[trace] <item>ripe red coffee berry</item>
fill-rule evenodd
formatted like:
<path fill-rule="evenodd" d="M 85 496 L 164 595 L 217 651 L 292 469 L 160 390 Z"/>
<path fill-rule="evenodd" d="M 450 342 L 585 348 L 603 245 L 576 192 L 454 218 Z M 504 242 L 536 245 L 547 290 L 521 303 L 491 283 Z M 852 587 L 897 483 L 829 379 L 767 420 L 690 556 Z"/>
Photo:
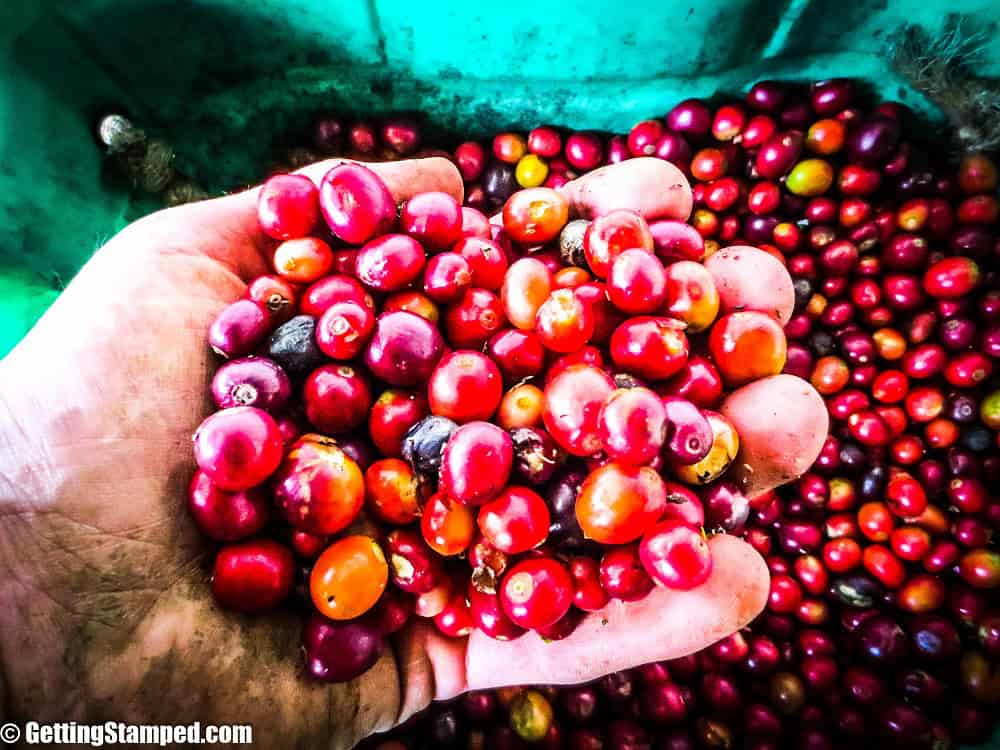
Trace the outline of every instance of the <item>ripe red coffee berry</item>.
<path fill-rule="evenodd" d="M 321 433 L 336 434 L 350 431 L 364 422 L 372 402 L 373 398 L 367 378 L 355 368 L 342 364 L 332 364 L 319 367 L 311 373 L 303 385 L 303 399 L 307 418 Z"/>
<path fill-rule="evenodd" d="M 409 286 L 420 277 L 424 269 L 426 257 L 423 247 L 414 238 L 401 234 L 388 234 L 375 238 L 367 243 L 358 251 L 355 261 L 357 278 L 368 288 L 377 292 L 386 293 L 400 290 Z"/>
<path fill-rule="evenodd" d="M 365 362 L 372 375 L 392 385 L 401 386 L 412 386 L 426 382 L 443 353 L 444 343 L 441 334 L 432 323 L 410 312 L 399 311 L 384 313 L 377 318 L 374 332 L 365 352 Z"/>
<path fill-rule="evenodd" d="M 265 182 L 261 189 L 257 205 L 258 225 L 267 235 L 278 240 L 285 240 L 305 237 L 312 233 L 318 222 L 320 213 L 318 189 L 307 176 L 291 174 L 274 175 Z"/>
<path fill-rule="evenodd" d="M 256 613 L 268 611 L 278 606 L 290 594 L 294 581 L 295 565 L 293 555 L 288 548 L 272 540 L 260 539 L 224 547 L 216 557 L 211 585 L 216 602 L 223 608 L 246 613 Z"/>
<path fill-rule="evenodd" d="M 283 447 L 280 431 L 274 419 L 267 413 L 254 407 L 236 407 L 211 414 L 196 430 L 194 437 L 194 454 L 199 467 L 215 485 L 224 490 L 233 491 L 245 490 L 262 483 L 276 470 L 281 462 Z"/>
<path fill-rule="evenodd" d="M 649 463 L 658 455 L 663 444 L 666 428 L 666 412 L 660 397 L 647 388 L 638 387 L 617 390 L 609 396 L 600 414 L 600 434 L 604 450 L 610 459 L 624 464 L 641 465 Z"/>
<path fill-rule="evenodd" d="M 532 490 L 525 487 L 512 486 L 507 488 L 497 496 L 479 508 L 478 519 L 479 529 L 492 546 L 504 553 L 515 554 L 525 552 L 542 544 L 547 539 L 550 522 L 550 513 L 544 500 Z"/>
<path fill-rule="evenodd" d="M 189 486 L 188 508 L 200 531 L 207 536 L 218 541 L 237 541 L 254 535 L 266 525 L 270 516 L 270 500 L 264 487 L 258 487 L 232 492 L 217 487 L 202 470 L 196 470 Z"/>
<path fill-rule="evenodd" d="M 645 530 L 661 516 L 666 506 L 666 487 L 663 480 L 655 470 L 649 467 L 627 466 L 613 462 L 604 465 L 591 473 L 580 488 L 575 507 L 576 518 L 586 538 L 592 539 L 603 544 L 624 544 L 639 538 Z"/>
<path fill-rule="evenodd" d="M 478 352 L 462 350 L 444 356 L 432 374 L 428 384 L 428 402 L 432 413 L 462 423 L 477 420 L 487 420 L 496 410 L 501 400 L 503 383 L 499 369 L 490 358 Z"/>
<path fill-rule="evenodd" d="M 667 520 L 657 524 L 644 535 L 639 546 L 640 559 L 648 574 L 657 582 L 669 588 L 688 591 L 707 580 L 712 570 L 712 557 L 707 542 L 700 532 L 679 521 Z"/>
<path fill-rule="evenodd" d="M 594 333 L 594 315 L 592 309 L 570 289 L 555 289 L 537 310 L 535 330 L 540 340 L 547 349 L 560 353 L 568 353 L 577 351 L 583 347 Z"/>
<path fill-rule="evenodd" d="M 344 300 L 333 304 L 325 311 L 317 322 L 315 334 L 317 344 L 321 351 L 333 360 L 350 360 L 355 358 L 362 352 L 374 329 L 376 316 L 371 308 L 355 300 Z"/>
<path fill-rule="evenodd" d="M 642 249 L 652 252 L 654 248 L 653 237 L 646 222 L 638 213 L 623 209 L 619 209 L 595 218 L 587 228 L 584 237 L 584 252 L 588 265 L 593 273 L 600 278 L 606 278 L 613 262 L 619 254 L 629 249 Z"/>
<path fill-rule="evenodd" d="M 611 302 L 621 311 L 628 314 L 649 314 L 659 311 L 666 299 L 667 287 L 667 273 L 659 259 L 653 253 L 639 249 L 630 249 L 624 251 L 612 262 L 608 276 L 607 291 Z"/>
<path fill-rule="evenodd" d="M 400 213 L 400 226 L 403 231 L 418 242 L 431 250 L 443 250 L 451 247 L 462 238 L 462 213 L 460 204 L 450 194 L 433 191 L 416 195 L 404 204 Z"/>
<path fill-rule="evenodd" d="M 545 399 L 543 418 L 546 429 L 554 440 L 568 453 L 578 456 L 592 456 L 602 449 L 599 422 L 600 413 L 607 399 L 615 389 L 615 383 L 605 371 L 590 365 L 581 364 L 568 367 L 554 377 L 546 386 L 544 391 Z"/>
<path fill-rule="evenodd" d="M 612 335 L 609 347 L 612 359 L 616 366 L 641 378 L 653 381 L 665 379 L 677 373 L 688 359 L 689 345 L 684 331 L 685 325 L 673 318 L 654 316 L 637 316 L 627 320 L 616 328 Z"/>
<path fill-rule="evenodd" d="M 357 163 L 344 163 L 333 167 L 324 177 L 320 186 L 320 207 L 328 226 L 335 235 L 348 244 L 361 245 L 376 236 L 390 232 L 396 221 L 396 204 L 386 185 L 375 172 Z"/>
<path fill-rule="evenodd" d="M 440 488 L 448 497 L 468 505 L 479 505 L 496 496 L 504 487 L 510 474 L 513 460 L 513 444 L 510 435 L 502 429 L 488 422 L 474 421 L 461 426 L 451 434 L 442 452 Z"/>
<path fill-rule="evenodd" d="M 541 556 L 523 560 L 511 568 L 501 582 L 500 599 L 504 611 L 515 624 L 526 629 L 546 628 L 558 621 L 570 610 L 573 594 L 573 580 L 564 566 L 554 558 Z"/>
<path fill-rule="evenodd" d="M 734 386 L 742 385 L 760 378 L 780 373 L 785 364 L 787 349 L 784 333 L 779 323 L 767 314 L 751 311 L 730 313 L 718 320 L 712 328 L 709 340 L 709 348 L 715 363 L 726 382 Z"/>
<path fill-rule="evenodd" d="M 276 508 L 288 523 L 296 529 L 320 536 L 331 535 L 347 527 L 357 516 L 363 506 L 365 492 L 362 472 L 358 464 L 343 451 L 332 438 L 316 434 L 306 434 L 296 440 L 289 449 L 287 455 L 273 478 L 272 489 Z"/>

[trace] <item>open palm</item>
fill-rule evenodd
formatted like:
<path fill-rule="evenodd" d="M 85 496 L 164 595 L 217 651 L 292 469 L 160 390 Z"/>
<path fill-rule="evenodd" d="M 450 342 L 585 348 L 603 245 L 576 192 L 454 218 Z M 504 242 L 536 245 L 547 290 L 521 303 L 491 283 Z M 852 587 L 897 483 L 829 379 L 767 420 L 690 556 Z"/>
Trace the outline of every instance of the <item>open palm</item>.
<path fill-rule="evenodd" d="M 0 697 L 17 719 L 252 724 L 260 746 L 348 747 L 371 731 L 388 728 L 436 698 L 448 698 L 466 689 L 532 682 L 575 683 L 639 663 L 690 653 L 743 626 L 762 609 L 768 584 L 764 562 L 745 543 L 723 535 L 712 540 L 716 571 L 701 589 L 682 593 L 657 588 L 645 601 L 625 606 L 618 601 L 590 616 L 569 639 L 548 645 L 531 632 L 514 643 L 500 643 L 475 632 L 469 640 L 450 640 L 419 624 L 408 627 L 371 671 L 351 683 L 325 686 L 303 678 L 299 653 L 301 618 L 296 612 L 247 617 L 217 609 L 208 589 L 209 550 L 185 513 L 185 488 L 194 468 L 189 437 L 210 409 L 207 386 L 218 363 L 205 344 L 205 330 L 220 308 L 243 294 L 248 280 L 266 271 L 272 243 L 256 227 L 254 191 L 160 212 L 127 227 L 95 255 L 29 335 L 0 365 L 0 651 L 4 663 Z M 461 197 L 462 184 L 456 169 L 443 158 L 373 165 L 399 200 L 433 188 Z M 314 165 L 305 172 L 317 179 L 329 165 Z"/>

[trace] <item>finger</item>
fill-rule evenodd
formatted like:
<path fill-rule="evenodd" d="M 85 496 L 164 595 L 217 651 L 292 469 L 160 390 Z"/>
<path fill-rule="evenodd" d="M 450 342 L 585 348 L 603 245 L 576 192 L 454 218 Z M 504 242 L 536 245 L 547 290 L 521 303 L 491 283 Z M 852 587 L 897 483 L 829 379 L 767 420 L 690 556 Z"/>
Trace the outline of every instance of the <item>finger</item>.
<path fill-rule="evenodd" d="M 721 412 L 733 422 L 740 437 L 740 449 L 728 476 L 738 482 L 748 496 L 753 497 L 783 484 L 802 475 L 816 459 L 826 438 L 829 426 L 829 417 L 822 398 L 808 382 L 789 374 L 780 374 L 759 380 L 737 390 L 723 401 Z"/>
<path fill-rule="evenodd" d="M 617 209 L 629 209 L 637 212 L 646 219 L 668 219 L 687 220 L 691 213 L 693 201 L 691 188 L 684 174 L 670 162 L 650 157 L 640 157 L 597 169 L 567 184 L 563 189 L 569 199 L 572 210 L 580 217 L 590 219 Z"/>
<path fill-rule="evenodd" d="M 764 608 L 770 581 L 765 563 L 749 545 L 734 537 L 722 535 L 709 540 L 714 564 L 712 575 L 704 585 L 692 591 L 673 591 L 658 586 L 642 601 L 627 604 L 614 600 L 605 609 L 587 616 L 575 632 L 563 640 L 547 643 L 532 631 L 512 642 L 496 641 L 476 630 L 470 635 L 467 659 L 467 686 L 470 691 L 517 684 L 574 684 L 594 679 L 602 675 L 652 661 L 675 658 L 697 651 L 745 626 Z"/>
<path fill-rule="evenodd" d="M 400 723 L 425 708 L 431 700 L 447 700 L 467 690 L 466 675 L 466 651 L 468 639 L 464 638 L 457 639 L 444 636 L 430 623 L 418 619 L 397 641 L 397 656 L 401 682 Z"/>
<path fill-rule="evenodd" d="M 127 237 L 140 228 L 146 241 L 152 240 L 156 245 L 206 255 L 225 264 L 245 281 L 271 271 L 270 259 L 277 242 L 260 230 L 257 220 L 257 206 L 260 190 L 259 186 L 243 192 L 159 212 L 127 228 L 123 233 Z M 380 163 L 368 163 L 364 165 L 381 177 L 397 202 L 402 202 L 421 192 L 434 191 L 446 192 L 461 202 L 463 195 L 463 183 L 457 167 L 449 160 L 439 157 Z M 348 160 L 334 159 L 310 165 L 299 171 L 318 184 L 329 169 Z"/>
<path fill-rule="evenodd" d="M 720 298 L 720 311 L 724 313 L 742 310 L 754 310 L 773 315 L 783 325 L 790 319 L 794 306 L 794 292 L 792 279 L 783 264 L 771 254 L 754 247 L 739 245 L 722 249 L 712 254 L 704 263 L 714 279 Z"/>
<path fill-rule="evenodd" d="M 461 203 L 464 197 L 464 185 L 458 168 L 451 160 L 441 157 L 426 158 L 389 162 L 362 163 L 383 180 L 397 203 L 405 201 L 420 193 L 436 191 L 447 193 Z M 337 164 L 350 162 L 345 159 L 332 159 L 306 166 L 296 173 L 308 176 L 318 186 L 327 172 Z"/>

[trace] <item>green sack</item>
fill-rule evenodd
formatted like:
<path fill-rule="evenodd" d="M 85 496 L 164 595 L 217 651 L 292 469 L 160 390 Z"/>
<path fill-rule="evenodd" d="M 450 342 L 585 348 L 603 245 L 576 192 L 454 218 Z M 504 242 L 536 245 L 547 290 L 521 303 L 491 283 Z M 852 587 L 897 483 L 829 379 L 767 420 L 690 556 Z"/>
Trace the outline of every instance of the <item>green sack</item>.
<path fill-rule="evenodd" d="M 175 147 L 179 169 L 214 191 L 256 180 L 273 153 L 276 138 L 303 127 L 309 112 L 319 108 L 368 113 L 408 110 L 424 111 L 439 134 L 478 134 L 541 123 L 624 132 L 638 119 L 658 115 L 684 97 L 742 90 L 747 82 L 764 77 L 808 79 L 841 76 L 865 78 L 884 96 L 897 98 L 926 114 L 929 104 L 904 86 L 887 66 L 886 39 L 904 24 L 920 24 L 933 34 L 958 14 L 987 36 L 1000 22 L 1000 5 L 993 0 L 953 0 L 947 3 L 874 0 L 732 0 L 725 2 L 646 0 L 623 5 L 597 0 L 553 0 L 546 6 L 528 0 L 331 2 L 322 0 L 199 0 L 183 3 L 148 0 L 7 0 L 0 9 L 0 213 L 4 235 L 0 247 L 0 355 L 14 345 L 98 245 L 131 220 L 156 207 L 154 202 L 107 179 L 93 127 L 101 112 L 125 111 L 149 131 L 163 136 Z M 1000 44 L 985 45 L 984 75 L 1000 74 Z"/>

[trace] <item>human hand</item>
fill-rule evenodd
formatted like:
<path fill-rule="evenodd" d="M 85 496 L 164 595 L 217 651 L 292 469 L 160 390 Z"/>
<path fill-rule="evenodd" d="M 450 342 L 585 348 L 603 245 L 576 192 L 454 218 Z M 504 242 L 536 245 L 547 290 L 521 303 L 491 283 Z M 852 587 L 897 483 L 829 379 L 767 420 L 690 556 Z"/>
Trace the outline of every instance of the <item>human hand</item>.
<path fill-rule="evenodd" d="M 613 602 L 563 641 L 546 644 L 532 632 L 509 644 L 475 633 L 466 640 L 447 639 L 423 623 L 411 624 L 370 672 L 345 685 L 322 685 L 303 678 L 298 651 L 301 621 L 293 612 L 248 617 L 218 609 L 208 589 L 205 543 L 186 514 L 184 495 L 194 466 L 189 438 L 210 408 L 206 393 L 216 362 L 204 342 L 206 329 L 221 308 L 244 293 L 248 280 L 267 271 L 272 241 L 256 228 L 256 190 L 160 212 L 128 226 L 95 255 L 27 337 L 0 365 L 0 657 L 0 706 L 10 706 L 11 718 L 146 723 L 250 723 L 258 745 L 347 747 L 371 732 L 388 728 L 435 700 L 467 690 L 530 682 L 573 683 L 630 666 L 693 652 L 744 626 L 763 608 L 768 586 L 767 567 L 747 543 L 724 535 L 711 539 L 715 570 L 703 587 L 685 593 L 658 588 L 640 603 Z M 824 405 L 807 384 L 783 375 L 740 389 L 727 413 L 740 427 L 747 463 L 770 461 L 776 438 L 799 435 L 786 460 L 793 475 L 809 466 L 827 429 Z M 602 174 L 592 173 L 566 188 L 576 208 L 631 206 L 651 217 L 676 198 L 672 166 L 656 160 L 637 159 Z M 401 202 L 419 191 L 441 190 L 461 198 L 462 184 L 456 169 L 443 158 L 371 165 Z M 758 493 L 783 478 L 749 467 L 750 490 Z M 758 278 L 744 278 L 748 293 L 767 294 Z M 303 170 L 317 181 L 329 163 Z"/>

